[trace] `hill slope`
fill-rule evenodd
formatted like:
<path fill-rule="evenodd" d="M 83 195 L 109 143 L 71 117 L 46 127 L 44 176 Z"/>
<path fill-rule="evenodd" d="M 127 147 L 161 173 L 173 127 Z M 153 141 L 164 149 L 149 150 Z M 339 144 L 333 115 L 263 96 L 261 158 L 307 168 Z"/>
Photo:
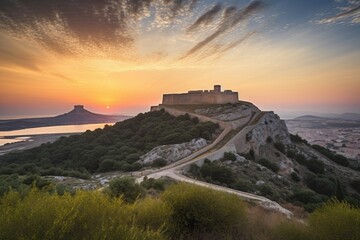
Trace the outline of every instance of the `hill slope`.
<path fill-rule="evenodd" d="M 219 127 L 217 124 L 210 122 L 204 122 L 200 123 L 198 119 L 194 118 L 192 119 L 187 115 L 175 117 L 163 111 L 159 111 L 140 114 L 133 118 L 117 123 L 113 126 L 107 126 L 103 129 L 98 129 L 94 131 L 88 131 L 80 135 L 76 135 L 68 137 L 62 137 L 57 141 L 53 143 L 44 144 L 38 147 L 20 152 L 15 152 L 0 156 L 0 174 L 10 174 L 14 173 L 25 174 L 58 175 L 67 175 L 84 177 L 84 174 L 92 173 L 98 171 L 110 171 L 114 170 L 133 171 L 138 170 L 143 166 L 138 161 L 142 155 L 159 145 L 189 142 L 193 139 L 200 138 L 211 140 L 212 136 Z"/>

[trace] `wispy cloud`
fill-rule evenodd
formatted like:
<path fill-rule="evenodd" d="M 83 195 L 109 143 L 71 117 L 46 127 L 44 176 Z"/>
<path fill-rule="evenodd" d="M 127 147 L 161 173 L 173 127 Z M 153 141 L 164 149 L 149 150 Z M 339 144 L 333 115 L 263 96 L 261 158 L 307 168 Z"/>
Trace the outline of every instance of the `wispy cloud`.
<path fill-rule="evenodd" d="M 62 74 L 56 73 L 52 73 L 51 75 L 58 78 L 65 80 L 71 83 L 77 83 L 77 81 Z"/>
<path fill-rule="evenodd" d="M 331 24 L 341 22 L 346 22 L 354 24 L 360 24 L 360 1 L 358 0 L 347 0 L 345 6 L 337 7 L 337 12 L 339 12 L 335 15 L 324 18 L 318 21 L 318 23 L 323 24 Z"/>
<path fill-rule="evenodd" d="M 263 3 L 259 1 L 253 1 L 247 6 L 243 9 L 238 10 L 234 7 L 229 7 L 225 9 L 225 13 L 222 21 L 215 32 L 210 35 L 203 40 L 198 43 L 181 58 L 184 59 L 193 55 L 202 49 L 213 41 L 233 28 L 246 19 L 252 14 L 256 13 L 264 7 Z"/>
<path fill-rule="evenodd" d="M 252 1 L 245 7 L 240 9 L 226 1 L 217 4 L 212 0 L 109 0 L 105 1 L 93 0 L 75 0 L 71 1 L 57 0 L 38 0 L 34 1 L 22 0 L 1 0 L 0 7 L 0 31 L 5 34 L 18 39 L 23 39 L 41 46 L 48 51 L 56 54 L 75 57 L 80 56 L 103 58 L 137 62 L 148 61 L 148 56 L 156 56 L 153 61 L 159 61 L 159 56 L 154 53 L 162 52 L 162 59 L 177 59 L 181 56 L 190 57 L 226 34 L 231 34 L 241 22 L 250 18 L 251 15 L 263 8 L 264 4 L 260 1 Z M 149 34 L 166 33 L 174 35 L 179 39 L 190 39 L 184 47 L 176 51 L 178 56 L 171 55 L 172 50 L 156 49 L 146 55 L 142 55 L 138 48 L 142 35 Z M 174 44 L 176 49 L 178 45 L 167 40 L 166 44 Z M 23 62 L 30 68 L 32 63 Z M 32 66 L 34 70 L 36 66 Z"/>
<path fill-rule="evenodd" d="M 204 27 L 208 25 L 214 21 L 214 20 L 218 15 L 221 11 L 223 7 L 221 4 L 216 4 L 215 6 L 198 18 L 187 30 L 188 34 L 197 30 L 201 27 Z"/>
<path fill-rule="evenodd" d="M 0 65 L 7 67 L 18 67 L 33 71 L 40 72 L 41 70 L 39 66 L 43 61 L 41 60 L 41 56 L 37 55 L 36 51 L 33 51 L 27 47 L 22 45 L 15 42 L 11 39 L 0 34 Z"/>
<path fill-rule="evenodd" d="M 220 50 L 220 53 L 224 53 L 236 47 L 240 44 L 244 42 L 246 40 L 255 35 L 257 33 L 254 31 L 249 33 L 237 40 L 228 44 Z"/>

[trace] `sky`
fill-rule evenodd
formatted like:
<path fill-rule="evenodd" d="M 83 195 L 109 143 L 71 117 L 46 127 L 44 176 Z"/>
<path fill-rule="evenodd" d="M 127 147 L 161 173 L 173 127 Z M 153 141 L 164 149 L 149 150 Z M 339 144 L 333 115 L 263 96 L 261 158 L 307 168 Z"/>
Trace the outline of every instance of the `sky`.
<path fill-rule="evenodd" d="M 260 1 L 238 0 L 103 0 L 0 0 L 0 117 L 56 115 L 71 110 L 74 104 L 83 104 L 89 110 L 100 113 L 134 115 L 140 112 L 148 111 L 150 106 L 160 104 L 163 93 L 177 93 L 201 89 L 212 89 L 214 84 L 220 84 L 223 88 L 238 91 L 241 100 L 250 101 L 263 110 L 273 110 L 281 114 L 327 113 L 360 112 L 360 0 L 264 0 Z"/>

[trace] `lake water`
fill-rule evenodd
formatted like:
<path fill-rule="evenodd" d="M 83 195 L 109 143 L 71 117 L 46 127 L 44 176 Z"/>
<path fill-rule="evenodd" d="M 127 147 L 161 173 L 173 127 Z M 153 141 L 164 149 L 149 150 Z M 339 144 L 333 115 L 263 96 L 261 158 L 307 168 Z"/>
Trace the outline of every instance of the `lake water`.
<path fill-rule="evenodd" d="M 0 131 L 0 146 L 1 146 L 7 143 L 12 143 L 22 141 L 29 139 L 29 137 L 23 137 L 26 136 L 44 134 L 48 134 L 71 133 L 79 133 L 84 132 L 88 130 L 94 130 L 98 128 L 102 128 L 106 125 L 112 125 L 115 123 L 103 123 L 99 124 L 95 124 L 73 125 L 53 126 L 45 127 L 31 128 L 18 130 L 8 131 Z M 3 138 L 5 137 L 11 137 L 13 138 Z M 18 137 L 13 137 L 14 136 L 20 136 Z"/>

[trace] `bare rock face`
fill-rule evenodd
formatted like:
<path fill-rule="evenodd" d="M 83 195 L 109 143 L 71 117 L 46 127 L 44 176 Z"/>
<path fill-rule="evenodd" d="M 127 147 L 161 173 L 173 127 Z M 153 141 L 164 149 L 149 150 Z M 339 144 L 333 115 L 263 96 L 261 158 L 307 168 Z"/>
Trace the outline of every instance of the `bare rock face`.
<path fill-rule="evenodd" d="M 284 121 L 280 119 L 278 115 L 273 112 L 267 112 L 261 119 L 250 131 L 246 134 L 245 139 L 238 139 L 235 143 L 238 152 L 247 152 L 253 149 L 256 154 L 262 156 L 264 153 L 264 146 L 266 145 L 267 141 L 271 139 L 272 142 L 280 142 L 286 145 L 291 144 L 290 135 Z"/>
<path fill-rule="evenodd" d="M 238 103 L 234 104 L 227 104 L 219 106 L 210 106 L 205 108 L 197 109 L 196 108 L 195 113 L 213 118 L 217 120 L 226 121 L 232 121 L 249 116 L 254 112 L 259 112 L 260 110 L 252 104 L 250 103 Z"/>
<path fill-rule="evenodd" d="M 207 145 L 207 141 L 205 139 L 201 138 L 199 139 L 193 139 L 192 141 L 185 143 L 168 145 L 164 145 L 158 146 L 152 149 L 152 150 L 140 157 L 140 162 L 144 164 L 150 164 L 155 160 L 160 158 L 165 160 L 169 163 L 177 161 L 204 147 Z"/>

